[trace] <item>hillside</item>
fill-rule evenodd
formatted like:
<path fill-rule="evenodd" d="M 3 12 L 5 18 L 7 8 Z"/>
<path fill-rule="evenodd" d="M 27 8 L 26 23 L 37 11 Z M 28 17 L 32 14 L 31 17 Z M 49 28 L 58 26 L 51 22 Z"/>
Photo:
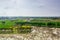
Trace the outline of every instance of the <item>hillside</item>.
<path fill-rule="evenodd" d="M 33 27 L 31 33 L 23 34 L 0 34 L 0 40 L 60 40 L 60 28 L 54 28 L 42 27 Z"/>

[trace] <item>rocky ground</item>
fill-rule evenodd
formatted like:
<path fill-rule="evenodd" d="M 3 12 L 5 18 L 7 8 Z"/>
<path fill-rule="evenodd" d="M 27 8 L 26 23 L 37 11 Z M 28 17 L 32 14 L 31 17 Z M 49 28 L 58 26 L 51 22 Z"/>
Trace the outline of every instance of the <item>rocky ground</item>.
<path fill-rule="evenodd" d="M 33 27 L 32 30 L 32 32 L 27 34 L 0 34 L 0 40 L 60 40 L 60 28 L 54 28 L 42 27 Z"/>

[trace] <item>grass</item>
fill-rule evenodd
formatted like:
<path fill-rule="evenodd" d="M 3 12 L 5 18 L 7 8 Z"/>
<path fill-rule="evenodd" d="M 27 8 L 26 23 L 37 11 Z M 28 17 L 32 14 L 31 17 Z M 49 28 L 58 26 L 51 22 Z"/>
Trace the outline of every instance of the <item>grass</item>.
<path fill-rule="evenodd" d="M 20 32 L 26 33 L 31 32 L 31 28 L 33 27 L 30 26 L 34 26 L 38 27 L 36 26 L 43 27 L 49 27 L 60 28 L 60 22 L 54 20 L 54 21 L 43 20 L 39 21 L 36 20 L 34 21 L 35 20 L 28 22 L 25 20 L 15 19 L 17 20 L 0 20 L 0 33 L 2 32 L 3 33 L 5 32 L 1 31 L 1 29 L 11 28 L 13 29 L 11 30 L 15 32 L 12 33 L 20 33 L 18 32 L 22 33 Z M 6 31 L 5 33 L 9 33 L 9 30 L 8 32 Z M 51 20 L 51 19 L 50 18 L 50 20 Z M 16 22 L 17 22 L 17 23 L 16 24 Z M 18 27 L 18 25 L 19 25 L 19 26 Z M 16 27 L 17 27 L 17 28 L 16 29 Z M 8 30 L 9 29 L 7 29 L 7 30 Z"/>
<path fill-rule="evenodd" d="M 0 20 L 0 28 L 11 28 L 17 25 L 22 25 L 22 27 L 26 27 L 27 24 L 31 26 L 46 26 L 51 27 L 49 26 L 54 27 L 60 27 L 60 22 L 56 21 L 45 21 L 47 20 L 43 21 L 45 20 L 41 21 L 36 21 L 38 20 L 28 22 L 25 20 L 21 20 L 15 19 L 17 20 L 3 20 L 5 21 Z M 51 20 L 51 19 L 50 18 L 50 20 Z M 16 24 L 16 22 L 17 22 L 17 23 Z M 28 23 L 25 23 L 26 22 Z M 26 25 L 25 26 L 25 24 L 26 24 Z M 29 27 L 29 26 L 28 25 L 28 27 Z"/>

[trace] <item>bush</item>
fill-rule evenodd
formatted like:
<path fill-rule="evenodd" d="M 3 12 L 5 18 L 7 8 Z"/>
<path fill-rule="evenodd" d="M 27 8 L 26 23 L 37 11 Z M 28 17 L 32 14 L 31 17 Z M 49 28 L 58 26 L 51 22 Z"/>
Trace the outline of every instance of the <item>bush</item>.
<path fill-rule="evenodd" d="M 31 29 L 31 26 L 25 25 L 23 25 L 19 28 L 26 29 Z"/>
<path fill-rule="evenodd" d="M 57 27 L 59 27 L 60 29 L 60 22 L 57 22 Z"/>
<path fill-rule="evenodd" d="M 42 22 L 38 24 L 40 25 L 38 26 L 43 26 L 41 27 L 46 26 L 46 23 Z"/>
<path fill-rule="evenodd" d="M 48 22 L 47 25 L 49 27 L 55 27 L 56 25 L 56 23 L 54 22 Z"/>

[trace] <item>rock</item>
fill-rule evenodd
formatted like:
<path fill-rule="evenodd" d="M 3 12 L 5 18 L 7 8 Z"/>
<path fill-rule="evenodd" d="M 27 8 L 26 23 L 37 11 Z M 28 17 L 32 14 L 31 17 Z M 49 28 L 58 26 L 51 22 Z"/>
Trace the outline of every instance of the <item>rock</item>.
<path fill-rule="evenodd" d="M 9 35 L 5 34 L 1 34 L 0 36 L 0 40 L 60 40 L 60 28 L 49 28 L 45 27 L 47 28 L 43 27 L 37 27 L 39 28 L 35 27 L 33 29 L 32 27 L 32 32 L 31 33 L 23 34 L 7 34 Z"/>
<path fill-rule="evenodd" d="M 58 35 L 57 31 L 53 31 L 53 33 L 54 35 Z"/>
<path fill-rule="evenodd" d="M 32 30 L 31 34 L 32 33 L 35 33 L 36 31 L 37 30 Z"/>

